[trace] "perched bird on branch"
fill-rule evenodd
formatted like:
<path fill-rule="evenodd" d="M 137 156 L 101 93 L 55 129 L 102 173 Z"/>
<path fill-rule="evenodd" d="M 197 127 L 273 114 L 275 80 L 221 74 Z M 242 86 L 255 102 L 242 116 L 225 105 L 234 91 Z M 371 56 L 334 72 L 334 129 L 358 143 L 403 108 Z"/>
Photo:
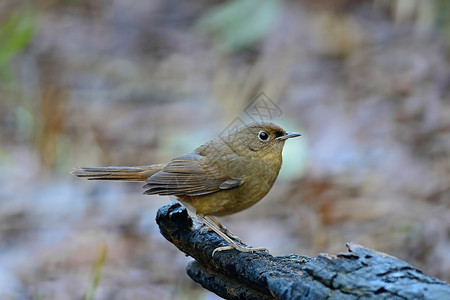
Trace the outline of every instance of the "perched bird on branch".
<path fill-rule="evenodd" d="M 255 204 L 267 194 L 275 182 L 282 164 L 282 150 L 287 139 L 300 136 L 297 132 L 289 133 L 277 125 L 267 122 L 249 124 L 227 136 L 214 139 L 197 148 L 192 152 L 175 158 L 168 163 L 134 167 L 86 167 L 76 168 L 72 173 L 79 177 L 85 177 L 91 180 L 145 181 L 145 194 L 172 195 L 176 196 L 177 200 L 197 215 L 198 219 L 228 242 L 231 246 L 219 247 L 213 252 L 234 249 L 244 252 L 250 252 L 267 249 L 239 245 L 240 239 L 229 231 L 218 221 L 213 217 L 232 214 L 243 210 Z"/>

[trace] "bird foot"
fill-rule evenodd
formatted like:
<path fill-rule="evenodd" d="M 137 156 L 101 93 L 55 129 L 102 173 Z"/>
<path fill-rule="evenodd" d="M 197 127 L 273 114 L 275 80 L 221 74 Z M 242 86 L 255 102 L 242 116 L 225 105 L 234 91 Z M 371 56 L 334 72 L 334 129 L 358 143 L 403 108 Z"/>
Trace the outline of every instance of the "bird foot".
<path fill-rule="evenodd" d="M 197 217 L 207 226 L 200 229 L 200 232 L 203 232 L 211 230 L 213 231 L 221 237 L 227 242 L 229 243 L 229 246 L 219 247 L 213 251 L 212 256 L 217 252 L 228 250 L 235 249 L 241 252 L 248 252 L 263 251 L 270 252 L 265 248 L 254 248 L 250 246 L 241 246 L 235 243 L 237 242 L 242 244 L 241 239 L 236 236 L 229 231 L 226 227 L 221 224 L 211 216 L 206 216 L 198 214 Z"/>
<path fill-rule="evenodd" d="M 218 252 L 235 249 L 241 252 L 245 252 L 247 253 L 249 252 L 264 251 L 268 253 L 269 253 L 268 249 L 260 247 L 258 248 L 254 248 L 251 246 L 245 246 L 247 247 L 240 246 L 236 244 L 230 244 L 230 246 L 225 246 L 216 248 L 213 252 L 212 255 L 213 258 L 214 256 L 214 254 Z"/>

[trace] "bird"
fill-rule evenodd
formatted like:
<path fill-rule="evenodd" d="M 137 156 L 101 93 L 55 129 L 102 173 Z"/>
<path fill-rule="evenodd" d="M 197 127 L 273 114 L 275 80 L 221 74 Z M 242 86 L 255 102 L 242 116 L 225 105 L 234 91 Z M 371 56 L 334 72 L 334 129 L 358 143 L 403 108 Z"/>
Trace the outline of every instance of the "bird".
<path fill-rule="evenodd" d="M 215 218 L 236 213 L 248 208 L 263 198 L 271 189 L 279 173 L 282 163 L 282 151 L 286 140 L 302 135 L 296 132 L 287 132 L 279 126 L 270 122 L 255 122 L 247 125 L 228 134 L 209 141 L 189 153 L 176 157 L 166 164 L 158 164 L 130 167 L 82 167 L 76 168 L 71 172 L 76 176 L 94 180 L 132 181 L 145 182 L 144 188 L 147 195 L 173 195 L 206 226 L 206 230 L 213 230 L 230 245 L 216 248 L 212 253 L 233 249 L 243 252 L 268 251 L 264 248 L 257 248 L 239 245 L 242 241 Z"/>

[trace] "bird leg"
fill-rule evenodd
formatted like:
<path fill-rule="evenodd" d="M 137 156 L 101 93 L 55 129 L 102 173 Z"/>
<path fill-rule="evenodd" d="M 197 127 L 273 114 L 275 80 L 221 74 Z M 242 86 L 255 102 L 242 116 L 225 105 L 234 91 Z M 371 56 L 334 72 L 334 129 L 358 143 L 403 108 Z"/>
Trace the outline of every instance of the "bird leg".
<path fill-rule="evenodd" d="M 217 220 L 211 217 L 198 214 L 197 216 L 200 221 L 230 244 L 230 246 L 219 247 L 214 250 L 212 256 L 217 252 L 228 250 L 235 249 L 241 252 L 247 252 L 264 251 L 268 252 L 267 248 L 254 248 L 250 246 L 240 246 L 234 241 L 227 234 L 223 232 L 224 226 L 220 224 Z"/>
<path fill-rule="evenodd" d="M 202 216 L 206 219 L 208 219 L 211 221 L 216 225 L 218 229 L 229 237 L 238 242 L 242 243 L 242 241 L 239 237 L 234 234 L 229 230 L 228 230 L 226 226 L 222 225 L 218 220 L 211 216 Z M 202 228 L 202 231 L 213 230 L 209 226 L 207 227 Z"/>

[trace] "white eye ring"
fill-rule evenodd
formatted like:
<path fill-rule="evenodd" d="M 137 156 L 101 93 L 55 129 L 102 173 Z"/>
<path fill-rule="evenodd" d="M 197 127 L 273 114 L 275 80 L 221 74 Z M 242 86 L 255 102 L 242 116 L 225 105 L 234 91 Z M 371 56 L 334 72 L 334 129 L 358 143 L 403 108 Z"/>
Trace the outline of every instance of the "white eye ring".
<path fill-rule="evenodd" d="M 269 137 L 269 136 L 266 132 L 262 131 L 260 131 L 258 135 L 258 138 L 262 141 L 266 141 Z"/>

